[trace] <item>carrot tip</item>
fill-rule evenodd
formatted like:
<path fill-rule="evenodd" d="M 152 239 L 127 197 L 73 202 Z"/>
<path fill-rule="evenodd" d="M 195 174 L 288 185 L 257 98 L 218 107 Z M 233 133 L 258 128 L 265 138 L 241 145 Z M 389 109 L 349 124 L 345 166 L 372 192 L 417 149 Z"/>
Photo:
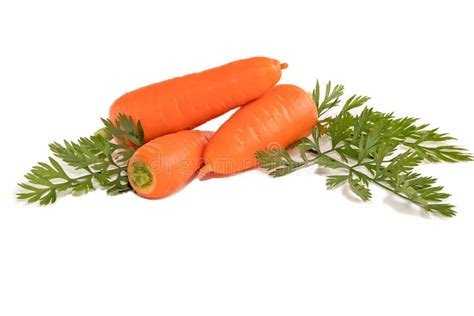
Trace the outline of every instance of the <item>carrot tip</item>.
<path fill-rule="evenodd" d="M 203 179 L 208 173 L 213 171 L 211 165 L 207 165 L 207 164 L 200 169 L 197 176 L 199 179 Z"/>
<path fill-rule="evenodd" d="M 281 63 L 280 65 L 281 69 L 287 69 L 288 68 L 288 64 L 286 63 Z"/>

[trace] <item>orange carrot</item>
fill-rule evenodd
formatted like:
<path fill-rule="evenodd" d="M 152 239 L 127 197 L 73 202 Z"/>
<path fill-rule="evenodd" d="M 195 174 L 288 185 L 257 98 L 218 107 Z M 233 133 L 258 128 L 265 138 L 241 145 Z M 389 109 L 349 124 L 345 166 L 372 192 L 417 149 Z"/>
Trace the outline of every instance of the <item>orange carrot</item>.
<path fill-rule="evenodd" d="M 204 157 L 205 166 L 199 171 L 200 178 L 209 172 L 221 174 L 230 174 L 257 166 L 258 162 L 255 156 L 257 151 L 274 148 L 284 148 L 310 133 L 312 126 L 316 124 L 318 115 L 316 107 L 308 93 L 297 86 L 284 84 L 276 86 L 269 91 L 265 95 L 241 108 L 228 119 L 215 133 L 211 138 L 204 152 Z"/>
<path fill-rule="evenodd" d="M 212 133 L 199 131 L 181 131 L 176 133 L 166 135 L 155 139 L 140 147 L 134 154 L 130 160 L 128 166 L 128 176 L 130 184 L 138 195 L 148 198 L 160 198 L 171 194 L 177 191 L 189 182 L 203 164 L 202 157 L 203 150 L 209 139 Z"/>
<path fill-rule="evenodd" d="M 262 57 L 255 57 L 237 61 L 215 68 L 149 85 L 127 93 L 116 100 L 110 108 L 109 117 L 114 122 L 120 113 L 130 116 L 136 121 L 140 121 L 144 130 L 145 142 L 160 136 L 182 130 L 191 129 L 234 108 L 241 106 L 261 96 L 278 82 L 281 76 L 281 69 L 285 69 L 288 65 L 273 59 Z"/>

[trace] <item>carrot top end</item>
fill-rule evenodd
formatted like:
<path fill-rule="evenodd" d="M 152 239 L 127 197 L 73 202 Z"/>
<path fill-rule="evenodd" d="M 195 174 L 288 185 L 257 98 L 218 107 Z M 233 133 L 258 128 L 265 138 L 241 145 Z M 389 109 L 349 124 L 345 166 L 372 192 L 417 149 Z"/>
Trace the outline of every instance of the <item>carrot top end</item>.
<path fill-rule="evenodd" d="M 103 137 L 104 139 L 109 141 L 113 139 L 111 132 L 106 128 L 102 128 L 98 130 L 94 133 L 94 136 L 99 136 L 99 135 Z"/>
<path fill-rule="evenodd" d="M 141 162 L 137 162 L 132 165 L 131 172 L 129 176 L 130 180 L 135 187 L 140 188 L 146 188 L 150 186 L 152 184 L 153 180 L 153 176 L 149 169 L 145 164 Z"/>

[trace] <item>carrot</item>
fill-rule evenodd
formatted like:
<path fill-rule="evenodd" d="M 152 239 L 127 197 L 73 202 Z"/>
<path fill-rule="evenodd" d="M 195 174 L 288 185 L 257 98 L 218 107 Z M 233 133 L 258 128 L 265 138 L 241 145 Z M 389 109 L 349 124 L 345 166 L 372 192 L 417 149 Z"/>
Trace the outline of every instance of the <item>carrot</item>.
<path fill-rule="evenodd" d="M 114 122 L 120 113 L 130 116 L 136 121 L 140 121 L 143 127 L 146 142 L 157 137 L 182 130 L 191 129 L 234 108 L 241 106 L 261 96 L 278 82 L 281 76 L 281 69 L 287 68 L 287 64 L 280 64 L 278 60 L 262 57 L 251 58 L 235 61 L 222 66 L 149 85 L 127 93 L 122 96 L 113 103 L 109 112 L 110 119 Z"/>
<path fill-rule="evenodd" d="M 257 166 L 258 162 L 255 156 L 257 151 L 274 148 L 284 148 L 310 133 L 312 126 L 316 124 L 318 115 L 316 106 L 307 92 L 297 86 L 284 84 L 275 86 L 263 96 L 238 110 L 214 133 L 205 149 L 203 157 L 205 165 L 200 171 L 198 176 L 202 177 L 209 172 L 221 174 L 230 174 Z"/>
<path fill-rule="evenodd" d="M 143 197 L 150 198 L 160 198 L 171 194 L 177 191 L 189 182 L 203 164 L 202 155 L 205 146 L 212 133 L 199 131 L 181 131 L 176 133 L 166 135 L 155 139 L 147 143 L 138 149 L 133 155 L 128 164 L 128 176 L 129 182 L 137 194 Z"/>

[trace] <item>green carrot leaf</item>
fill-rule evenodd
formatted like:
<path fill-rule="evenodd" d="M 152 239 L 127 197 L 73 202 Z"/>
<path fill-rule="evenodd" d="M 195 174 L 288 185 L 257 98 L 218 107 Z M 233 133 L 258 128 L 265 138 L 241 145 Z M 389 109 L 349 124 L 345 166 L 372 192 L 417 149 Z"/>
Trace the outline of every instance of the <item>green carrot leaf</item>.
<path fill-rule="evenodd" d="M 98 188 L 105 189 L 108 194 L 118 194 L 131 190 L 127 176 L 127 163 L 137 148 L 143 144 L 144 134 L 140 122 L 134 123 L 131 117 L 120 114 L 114 124 L 109 120 L 101 119 L 105 127 L 90 137 L 82 137 L 75 141 L 52 142 L 49 147 L 55 158 L 49 157 L 49 163 L 40 162 L 25 175 L 26 182 L 19 184 L 20 191 L 16 194 L 18 199 L 25 200 L 29 203 L 38 203 L 42 205 L 53 204 L 57 199 L 57 193 L 64 191 L 71 193 L 87 193 Z"/>
<path fill-rule="evenodd" d="M 333 169 L 346 172 L 346 174 L 328 175 L 326 182 L 329 189 L 345 185 L 363 201 L 369 200 L 372 195 L 368 184 L 374 184 L 424 209 L 425 211 L 443 216 L 455 216 L 454 206 L 446 202 L 450 195 L 443 191 L 443 187 L 436 184 L 436 179 L 422 175 L 414 170 L 422 163 L 457 162 L 473 161 L 473 156 L 466 149 L 451 143 L 455 138 L 434 128 L 430 128 L 429 124 L 419 124 L 418 119 L 410 117 L 396 117 L 393 112 L 383 113 L 368 107 L 360 108 L 368 102 L 369 97 L 354 95 L 345 100 L 338 114 L 320 119 L 313 129 L 311 137 L 303 137 L 287 149 L 273 152 L 261 152 L 256 154 L 261 166 L 273 176 L 284 176 L 298 169 L 316 165 L 322 168 Z M 333 86 L 330 81 L 322 90 L 318 80 L 311 95 L 321 117 L 341 104 L 344 90 L 342 85 Z M 299 158 L 294 157 L 293 149 L 297 149 Z M 329 149 L 321 150 L 329 145 Z"/>

